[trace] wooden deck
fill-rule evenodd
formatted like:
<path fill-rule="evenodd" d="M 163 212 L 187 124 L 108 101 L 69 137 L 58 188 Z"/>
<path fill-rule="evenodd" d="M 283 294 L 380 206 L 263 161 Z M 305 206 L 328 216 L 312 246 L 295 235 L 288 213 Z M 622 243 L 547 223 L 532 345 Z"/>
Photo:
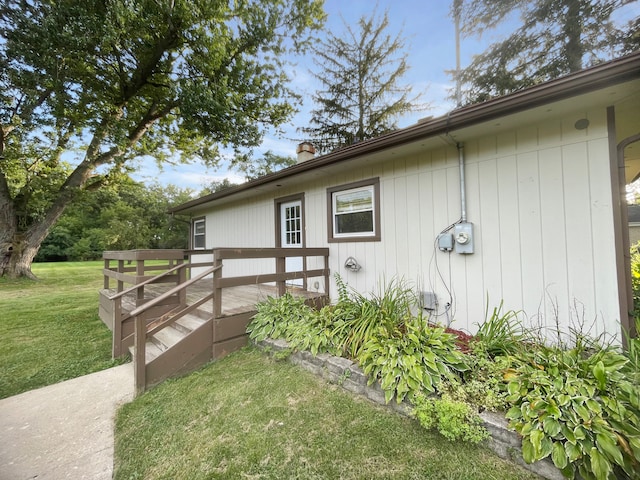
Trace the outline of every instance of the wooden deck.
<path fill-rule="evenodd" d="M 228 287 L 222 290 L 222 317 L 255 311 L 256 304 L 265 300 L 269 297 L 278 297 L 278 292 L 276 286 L 259 284 L 257 285 L 247 285 L 235 287 Z M 201 280 L 187 289 L 187 303 L 192 304 L 213 290 L 212 280 Z M 295 297 L 302 297 L 312 302 L 325 298 L 325 294 L 320 292 L 311 292 L 295 286 L 288 286 L 286 291 Z M 148 285 L 145 289 L 149 299 L 156 297 L 168 291 L 174 285 L 160 284 L 158 285 Z M 132 311 L 136 306 L 135 291 L 123 296 L 123 313 Z M 200 310 L 213 314 L 213 302 L 207 302 L 200 307 Z M 105 289 L 100 292 L 109 297 L 117 293 L 117 289 Z"/>
<path fill-rule="evenodd" d="M 297 248 L 227 249 L 190 252 L 179 250 L 141 250 L 121 252 L 104 252 L 104 287 L 100 292 L 99 316 L 113 332 L 112 355 L 116 358 L 131 352 L 133 359 L 137 394 L 169 377 L 190 372 L 212 359 L 218 359 L 247 344 L 246 327 L 256 312 L 256 304 L 270 297 L 277 297 L 287 293 L 304 298 L 307 304 L 320 307 L 330 301 L 327 292 L 312 292 L 297 286 L 288 286 L 289 281 L 307 285 L 314 278 L 313 284 L 329 288 L 328 248 Z M 254 259 L 273 260 L 273 273 L 260 269 L 252 274 L 249 270 L 243 276 L 224 276 L 224 263 Z M 312 264 L 315 268 L 308 269 L 306 260 L 300 271 L 286 271 L 287 257 L 317 258 Z M 198 263 L 184 260 L 191 254 L 199 258 Z"/>

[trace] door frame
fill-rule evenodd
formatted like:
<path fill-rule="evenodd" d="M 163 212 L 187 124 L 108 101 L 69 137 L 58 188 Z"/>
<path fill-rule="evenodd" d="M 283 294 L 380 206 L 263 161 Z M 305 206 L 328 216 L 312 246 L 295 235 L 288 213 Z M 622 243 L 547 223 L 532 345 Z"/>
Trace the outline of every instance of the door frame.
<path fill-rule="evenodd" d="M 281 235 L 282 229 L 281 206 L 283 203 L 287 203 L 295 201 L 300 201 L 301 207 L 302 224 L 301 227 L 301 238 L 302 248 L 306 248 L 306 223 L 305 200 L 304 192 L 303 192 L 274 199 L 275 217 L 275 244 L 276 248 L 282 248 L 282 239 Z M 306 257 L 302 255 L 303 267 L 306 271 Z M 304 277 L 302 287 L 306 290 L 307 288 L 307 281 Z"/>

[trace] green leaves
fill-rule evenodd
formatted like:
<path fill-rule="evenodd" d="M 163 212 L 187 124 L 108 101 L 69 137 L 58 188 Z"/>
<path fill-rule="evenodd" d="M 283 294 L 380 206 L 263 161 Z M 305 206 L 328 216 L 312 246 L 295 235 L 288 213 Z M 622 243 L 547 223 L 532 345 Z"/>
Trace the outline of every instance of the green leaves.
<path fill-rule="evenodd" d="M 113 178 L 136 169 L 134 159 L 152 155 L 161 163 L 169 158 L 184 161 L 200 160 L 212 166 L 220 161 L 219 145 L 250 148 L 259 144 L 266 128 L 281 125 L 293 114 L 297 97 L 288 85 L 284 53 L 305 51 L 310 31 L 323 24 L 322 0 L 266 0 L 246 2 L 225 2 L 205 0 L 135 1 L 70 0 L 65 2 L 5 0 L 0 8 L 0 114 L 3 137 L 0 167 L 0 183 L 9 185 L 9 191 L 0 188 L 0 204 L 5 205 L 7 215 L 0 216 L 0 231 L 7 234 L 6 247 L 25 238 L 32 242 L 14 251 L 36 250 L 64 210 L 84 188 L 99 188 Z"/>
<path fill-rule="evenodd" d="M 328 37 L 315 48 L 315 63 L 322 69 L 314 75 L 323 86 L 314 96 L 316 107 L 312 112 L 311 127 L 301 129 L 323 153 L 386 133 L 395 129 L 398 115 L 421 108 L 415 104 L 416 98 L 410 99 L 411 86 L 399 86 L 399 80 L 408 70 L 401 33 L 392 38 L 386 31 L 389 24 L 387 12 L 378 18 L 375 11 L 368 17 L 360 17 L 357 30 L 346 24 L 347 38 L 340 38 L 329 31 Z"/>
<path fill-rule="evenodd" d="M 592 370 L 594 376 L 598 382 L 598 385 L 601 390 L 605 390 L 606 388 L 607 376 L 605 370 L 604 364 L 602 361 L 598 361 Z"/>
<path fill-rule="evenodd" d="M 398 404 L 409 394 L 413 395 L 423 392 L 433 392 L 442 381 L 453 376 L 453 371 L 461 371 L 467 368 L 463 355 L 456 349 L 453 335 L 446 334 L 442 328 L 426 327 L 420 317 L 405 322 L 404 327 L 406 333 L 396 329 L 392 335 L 380 334 L 370 337 L 363 347 L 361 353 L 357 358 L 365 373 L 373 380 L 380 377 L 382 386 L 388 400 L 395 396 Z M 391 395 L 386 394 L 390 391 Z"/>
<path fill-rule="evenodd" d="M 445 393 L 440 397 L 427 397 L 421 393 L 413 397 L 414 408 L 413 413 L 424 428 L 429 429 L 436 428 L 446 438 L 452 441 L 460 440 L 474 443 L 478 443 L 489 436 L 480 419 L 471 406 L 467 403 L 455 400 Z"/>
<path fill-rule="evenodd" d="M 596 436 L 596 443 L 598 450 L 604 454 L 608 459 L 620 465 L 624 464 L 623 463 L 623 456 L 621 451 L 616 444 L 615 439 L 611 434 L 607 433 L 598 433 Z"/>
<path fill-rule="evenodd" d="M 554 442 L 553 445 L 551 456 L 553 462 L 556 467 L 562 470 L 567 466 L 568 460 L 566 452 L 562 442 Z"/>
<path fill-rule="evenodd" d="M 591 472 L 594 474 L 597 479 L 607 479 L 611 470 L 611 465 L 609 461 L 594 447 L 589 452 Z"/>
<path fill-rule="evenodd" d="M 569 350 L 540 346 L 528 353 L 523 352 L 508 385 L 509 399 L 514 404 L 507 412 L 508 424 L 523 436 L 523 456 L 527 462 L 534 462 L 551 455 L 552 460 L 565 476 L 572 477 L 577 470 L 583 478 L 606 479 L 614 472 L 620 478 L 639 479 L 640 455 L 632 447 L 640 425 L 640 410 L 629 401 L 630 383 L 625 378 L 623 372 L 628 360 L 612 348 L 599 348 L 591 345 L 587 351 L 578 346 Z"/>

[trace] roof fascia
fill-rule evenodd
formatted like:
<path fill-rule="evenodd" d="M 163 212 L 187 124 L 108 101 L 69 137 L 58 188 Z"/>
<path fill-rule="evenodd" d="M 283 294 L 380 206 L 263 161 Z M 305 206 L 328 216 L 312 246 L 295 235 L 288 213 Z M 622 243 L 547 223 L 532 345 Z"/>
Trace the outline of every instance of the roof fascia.
<path fill-rule="evenodd" d="M 449 133 L 454 130 L 590 92 L 640 77 L 640 51 L 602 64 L 507 95 L 484 102 L 453 110 L 444 116 L 397 130 L 373 139 L 367 140 L 258 178 L 249 182 L 198 198 L 170 209 L 168 213 L 177 213 L 269 183 L 315 169 L 425 138 Z"/>

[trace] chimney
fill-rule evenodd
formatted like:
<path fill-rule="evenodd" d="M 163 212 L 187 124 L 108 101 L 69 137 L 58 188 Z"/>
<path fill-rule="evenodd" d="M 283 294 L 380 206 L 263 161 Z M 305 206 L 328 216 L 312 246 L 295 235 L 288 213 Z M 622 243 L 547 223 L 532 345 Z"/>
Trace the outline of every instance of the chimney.
<path fill-rule="evenodd" d="M 298 145 L 296 150 L 297 156 L 297 164 L 313 159 L 314 158 L 316 151 L 314 147 L 311 143 L 307 142 L 303 142 Z"/>

